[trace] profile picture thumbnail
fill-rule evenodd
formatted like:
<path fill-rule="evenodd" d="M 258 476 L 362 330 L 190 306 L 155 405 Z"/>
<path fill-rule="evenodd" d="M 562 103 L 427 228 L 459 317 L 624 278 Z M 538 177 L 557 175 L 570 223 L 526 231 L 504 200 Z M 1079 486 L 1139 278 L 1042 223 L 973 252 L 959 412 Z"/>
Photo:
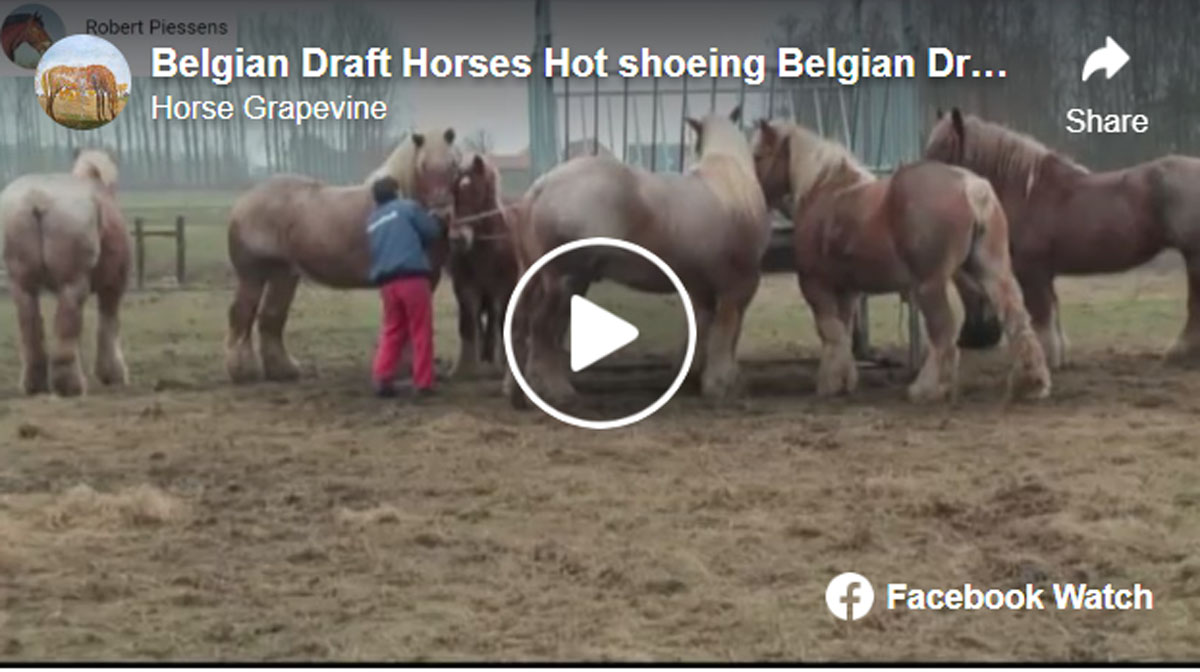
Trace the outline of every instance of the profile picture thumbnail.
<path fill-rule="evenodd" d="M 31 70 L 36 70 L 44 54 L 57 41 L 63 38 L 65 34 L 64 26 L 58 14 L 45 5 L 32 3 L 19 6 L 8 14 L 0 31 L 0 43 L 6 56 L 16 65 Z"/>
<path fill-rule="evenodd" d="M 129 66 L 121 52 L 107 40 L 90 35 L 78 34 L 57 41 L 42 57 L 35 79 L 35 90 L 41 107 L 50 118 L 61 125 L 75 130 L 86 130 L 103 126 L 116 118 L 127 102 L 130 94 L 131 78 Z"/>

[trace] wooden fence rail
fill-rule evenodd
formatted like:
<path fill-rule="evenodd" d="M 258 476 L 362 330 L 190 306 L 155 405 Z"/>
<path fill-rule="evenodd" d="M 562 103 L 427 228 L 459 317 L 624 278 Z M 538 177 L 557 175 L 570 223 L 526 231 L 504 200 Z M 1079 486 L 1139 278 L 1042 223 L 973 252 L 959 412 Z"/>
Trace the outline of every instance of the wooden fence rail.
<path fill-rule="evenodd" d="M 145 220 L 141 217 L 136 217 L 134 221 L 134 232 L 136 275 L 137 289 L 144 289 L 145 283 L 146 239 L 156 237 L 173 239 L 175 244 L 175 276 L 178 287 L 184 286 L 186 281 L 186 222 L 184 216 L 180 215 L 175 218 L 174 227 L 147 227 Z"/>

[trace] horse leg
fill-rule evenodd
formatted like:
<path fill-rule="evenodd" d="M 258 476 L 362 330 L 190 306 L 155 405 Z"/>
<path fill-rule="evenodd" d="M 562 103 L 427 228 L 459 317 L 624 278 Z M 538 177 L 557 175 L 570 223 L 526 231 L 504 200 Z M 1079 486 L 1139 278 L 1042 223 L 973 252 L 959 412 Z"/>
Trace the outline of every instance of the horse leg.
<path fill-rule="evenodd" d="M 1188 281 L 1188 316 L 1183 330 L 1166 354 L 1166 358 L 1169 362 L 1182 363 L 1200 361 L 1200 249 L 1190 251 L 1184 251 L 1184 259 L 1186 264 Z"/>
<path fill-rule="evenodd" d="M 49 392 L 48 373 L 48 361 L 45 345 L 44 327 L 40 307 L 39 295 L 36 289 L 31 291 L 16 285 L 11 288 L 20 331 L 22 369 L 19 385 L 24 394 L 31 395 Z"/>
<path fill-rule="evenodd" d="M 529 344 L 529 301 L 533 299 L 536 292 L 536 285 L 531 284 L 522 298 L 514 308 L 512 328 L 509 334 L 513 358 L 508 358 L 503 338 L 497 340 L 501 349 L 498 361 L 506 363 L 502 385 L 502 394 L 510 400 L 510 404 L 516 409 L 523 409 L 528 405 L 523 391 L 517 383 L 513 371 L 518 365 L 522 367 L 522 374 L 528 370 Z"/>
<path fill-rule="evenodd" d="M 54 326 L 56 339 L 51 355 L 49 368 L 51 387 L 58 395 L 65 397 L 79 396 L 86 392 L 86 381 L 79 359 L 79 341 L 83 327 L 83 308 L 90 291 L 88 282 L 85 278 L 62 285 L 57 294 L 57 307 Z"/>
<path fill-rule="evenodd" d="M 226 341 L 226 368 L 231 381 L 237 384 L 252 382 L 258 379 L 260 374 L 258 357 L 255 352 L 252 334 L 265 286 L 265 280 L 259 273 L 242 269 L 238 274 L 238 283 L 235 293 L 235 297 L 228 311 L 229 326 Z"/>
<path fill-rule="evenodd" d="M 1002 336 L 1002 326 L 995 307 L 986 294 L 972 283 L 959 281 L 960 276 L 956 276 L 955 282 L 964 310 L 964 319 L 957 343 L 959 347 L 969 349 L 989 349 L 998 345 Z"/>
<path fill-rule="evenodd" d="M 100 383 L 104 385 L 125 385 L 128 380 L 128 373 L 120 342 L 120 327 L 119 312 L 124 288 L 120 286 L 102 286 L 97 289 L 98 310 L 97 343 L 95 374 Z"/>
<path fill-rule="evenodd" d="M 479 293 L 476 288 L 466 286 L 466 283 L 454 282 L 454 289 L 458 310 L 458 328 L 460 339 L 460 351 L 452 375 L 456 379 L 476 376 L 480 358 L 479 344 L 477 339 L 480 321 L 480 309 L 481 303 Z"/>
<path fill-rule="evenodd" d="M 259 342 L 264 375 L 267 380 L 276 381 L 292 381 L 298 379 L 300 374 L 298 363 L 289 355 L 284 345 L 283 334 L 289 313 L 300 279 L 299 275 L 288 266 L 275 271 L 268 279 L 258 321 Z"/>
<path fill-rule="evenodd" d="M 811 281 L 801 284 L 801 290 L 811 310 L 822 346 L 820 361 L 817 374 L 817 393 L 819 397 L 829 397 L 852 392 L 857 383 L 857 371 L 853 354 L 851 324 L 845 320 L 841 308 L 843 304 L 858 300 L 854 293 L 839 294 L 824 285 Z"/>
<path fill-rule="evenodd" d="M 953 400 L 957 394 L 957 385 L 959 354 L 956 339 L 959 329 L 958 320 L 949 300 L 947 278 L 936 278 L 919 286 L 916 293 L 916 301 L 925 319 L 930 345 L 923 365 L 916 378 L 908 389 L 908 397 L 915 402 L 927 402 Z"/>
<path fill-rule="evenodd" d="M 491 351 L 491 366 L 498 368 L 504 366 L 505 360 L 503 337 L 503 326 L 508 306 L 508 296 L 497 292 L 491 299 L 492 307 L 488 327 L 488 332 L 485 340 L 485 347 Z"/>
<path fill-rule="evenodd" d="M 562 404 L 575 397 L 575 390 L 568 377 L 569 361 L 564 350 L 564 342 L 568 325 L 569 311 L 567 284 L 552 277 L 546 277 L 542 284 L 541 300 L 532 307 L 530 323 L 531 336 L 528 367 L 525 371 L 529 383 L 541 392 L 549 403 Z"/>
<path fill-rule="evenodd" d="M 1060 369 L 1063 363 L 1062 353 L 1060 349 L 1054 322 L 1055 310 L 1054 290 L 1051 277 L 1039 276 L 1018 278 L 1025 304 L 1032 323 L 1032 328 L 1043 352 L 1045 360 L 1051 369 Z"/>
<path fill-rule="evenodd" d="M 693 299 L 692 303 L 696 326 L 696 336 L 694 353 L 688 377 L 700 377 L 705 369 L 708 339 L 710 334 L 713 317 L 713 306 L 708 302 Z M 683 344 L 684 351 L 679 354 L 681 364 L 686 354 L 687 342 Z"/>
<path fill-rule="evenodd" d="M 1056 347 L 1060 358 L 1059 366 L 1063 368 L 1070 366 L 1070 345 L 1062 325 L 1061 309 L 1059 299 L 1055 288 L 1052 281 L 1051 288 L 1052 307 L 1053 313 L 1054 335 L 1056 342 Z"/>
<path fill-rule="evenodd" d="M 1049 395 L 1051 384 L 1043 342 L 1049 340 L 1053 348 L 1057 343 L 1061 348 L 1060 353 L 1065 353 L 1065 342 L 1057 316 L 1057 299 L 1051 281 L 1044 284 L 1030 302 L 1011 270 L 1008 259 L 1007 241 L 998 235 L 995 241 L 985 240 L 984 245 L 975 251 L 970 269 L 974 278 L 982 287 L 996 310 L 1008 341 L 1013 363 L 1008 382 L 1007 396 L 1016 397 L 1043 398 Z M 1031 311 L 1041 315 L 1045 325 L 1041 342 L 1031 325 Z"/>

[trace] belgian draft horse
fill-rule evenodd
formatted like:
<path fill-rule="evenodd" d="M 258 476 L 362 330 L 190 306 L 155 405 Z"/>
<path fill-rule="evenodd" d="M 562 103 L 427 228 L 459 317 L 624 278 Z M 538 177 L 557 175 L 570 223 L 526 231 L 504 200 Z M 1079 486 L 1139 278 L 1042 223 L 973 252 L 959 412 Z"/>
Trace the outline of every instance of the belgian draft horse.
<path fill-rule="evenodd" d="M 515 243 L 522 269 L 561 244 L 590 237 L 611 237 L 636 243 L 659 256 L 677 273 L 690 294 L 698 326 L 697 352 L 692 364 L 700 373 L 702 394 L 712 400 L 725 399 L 735 391 L 737 380 L 736 351 L 746 309 L 759 287 L 761 262 L 770 234 L 766 204 L 757 182 L 747 140 L 736 124 L 742 114 L 739 106 L 728 118 L 717 115 L 688 120 L 696 135 L 698 161 L 686 174 L 655 174 L 604 156 L 579 157 L 556 167 L 535 182 L 515 209 Z M 641 291 L 671 293 L 674 286 L 647 262 L 607 250 L 569 256 L 545 268 L 514 314 L 513 349 L 531 386 L 550 401 L 569 401 L 575 393 L 563 344 L 568 325 L 570 289 L 579 289 L 604 278 Z M 509 369 L 504 388 L 516 405 L 523 402 Z"/>
<path fill-rule="evenodd" d="M 900 167 L 890 178 L 878 179 L 845 148 L 793 123 L 761 120 L 754 147 L 756 170 L 769 203 L 781 203 L 789 194 L 797 200 L 794 214 L 796 267 L 801 291 L 812 310 L 823 347 L 816 388 L 823 397 L 855 390 L 858 374 L 852 353 L 851 332 L 861 294 L 911 292 L 923 316 L 931 345 L 924 363 L 908 391 L 913 401 L 939 401 L 956 396 L 959 353 L 954 339 L 959 327 L 947 293 L 954 276 L 979 287 L 997 305 L 1012 346 L 1014 363 L 1009 382 L 1009 395 L 1041 398 L 1049 394 L 1050 380 L 1043 352 L 1032 332 L 1019 287 L 1010 268 L 1006 217 L 988 182 L 963 169 L 929 161 Z"/>
<path fill-rule="evenodd" d="M 499 169 L 482 155 L 476 155 L 465 162 L 466 167 L 456 183 L 455 196 L 455 215 L 449 228 L 449 254 L 447 264 L 458 306 L 460 353 L 453 372 L 454 377 L 469 377 L 476 374 L 482 362 L 498 368 L 505 362 L 503 343 L 500 332 L 510 298 L 518 279 L 517 264 L 508 228 Z"/>
<path fill-rule="evenodd" d="M 949 115 L 940 114 L 926 147 L 926 157 L 965 167 L 988 179 L 996 190 L 1011 223 L 1010 242 L 1013 265 L 1038 337 L 1042 342 L 1052 367 L 1066 365 L 1068 344 L 1061 325 L 1054 280 L 1057 275 L 1084 275 L 1121 272 L 1145 263 L 1166 248 L 1179 249 L 1186 263 L 1189 283 L 1188 318 L 1183 331 L 1167 354 L 1169 360 L 1195 360 L 1200 358 L 1200 192 L 1200 159 L 1172 155 L 1117 171 L 1094 173 L 1029 137 L 971 115 L 964 116 L 956 107 Z M 980 302 L 965 302 L 970 313 L 963 337 L 983 347 L 994 345 L 1000 338 L 980 316 Z"/>
<path fill-rule="evenodd" d="M 299 377 L 299 367 L 284 347 L 283 332 L 301 276 L 335 289 L 369 288 L 370 255 L 365 223 L 374 205 L 369 185 L 377 178 L 388 174 L 398 180 L 403 196 L 416 199 L 445 222 L 452 215 L 454 186 L 461 160 L 452 128 L 438 133 L 413 134 L 399 145 L 382 165 L 360 186 L 331 186 L 317 179 L 295 175 L 278 175 L 265 180 L 237 199 L 231 211 L 228 239 L 230 260 L 237 277 L 237 288 L 229 312 L 229 327 L 226 342 L 226 369 L 233 383 L 251 382 L 262 376 L 271 381 L 290 381 Z M 445 255 L 444 239 L 430 255 L 436 278 Z M 251 333 L 257 320 L 259 339 L 259 356 L 255 352 Z"/>
<path fill-rule="evenodd" d="M 119 340 L 119 309 L 127 284 L 131 256 L 127 228 L 116 200 L 117 168 L 112 159 L 101 150 L 84 150 L 78 153 L 71 174 L 22 175 L 0 192 L 0 219 L 4 234 L 4 258 L 20 331 L 22 366 L 20 387 L 27 395 L 52 391 L 63 397 L 84 394 L 87 385 L 79 360 L 79 341 L 82 332 L 84 303 L 92 291 L 97 294 L 99 319 L 95 368 L 96 379 L 107 386 L 127 383 L 127 371 Z M 42 291 L 49 291 L 58 297 L 54 325 L 56 343 L 47 355 L 39 298 Z"/>

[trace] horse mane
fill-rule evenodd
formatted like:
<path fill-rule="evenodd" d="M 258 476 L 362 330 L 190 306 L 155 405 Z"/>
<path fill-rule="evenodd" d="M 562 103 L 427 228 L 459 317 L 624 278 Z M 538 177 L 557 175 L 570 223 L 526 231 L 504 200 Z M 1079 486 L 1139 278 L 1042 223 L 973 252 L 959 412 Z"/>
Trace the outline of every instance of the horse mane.
<path fill-rule="evenodd" d="M 80 151 L 75 160 L 71 174 L 76 177 L 94 182 L 106 189 L 112 189 L 116 184 L 118 177 L 118 170 L 116 164 L 106 151 L 95 149 L 85 149 Z"/>
<path fill-rule="evenodd" d="M 1068 166 L 1082 173 L 1090 173 L 1088 169 L 1070 158 L 1049 148 L 1034 138 L 997 123 L 986 121 L 974 115 L 966 115 L 963 120 L 962 163 L 965 167 L 989 179 L 999 188 L 1011 188 L 1027 194 L 1036 176 L 1038 165 L 1044 157 L 1052 155 Z"/>
<path fill-rule="evenodd" d="M 380 177 L 389 176 L 397 180 L 402 194 L 409 197 L 416 193 L 416 181 L 419 171 L 417 161 L 422 151 L 446 152 L 456 151 L 451 142 L 446 140 L 446 129 L 420 134 L 423 140 L 420 146 L 413 140 L 415 135 L 411 134 L 400 143 L 385 160 L 364 182 L 368 186 Z"/>
<path fill-rule="evenodd" d="M 848 173 L 858 181 L 875 180 L 873 173 L 861 163 L 849 148 L 819 135 L 806 127 L 786 121 L 770 121 L 771 127 L 788 142 L 789 156 L 789 172 L 793 196 L 800 202 L 818 185 L 831 181 L 836 173 Z"/>
<path fill-rule="evenodd" d="M 747 139 L 731 121 L 723 116 L 710 115 L 703 120 L 701 133 L 703 142 L 699 159 L 690 172 L 704 181 L 713 191 L 720 202 L 734 214 L 756 220 L 763 218 L 766 212 L 766 205 L 754 169 L 753 157 Z"/>

